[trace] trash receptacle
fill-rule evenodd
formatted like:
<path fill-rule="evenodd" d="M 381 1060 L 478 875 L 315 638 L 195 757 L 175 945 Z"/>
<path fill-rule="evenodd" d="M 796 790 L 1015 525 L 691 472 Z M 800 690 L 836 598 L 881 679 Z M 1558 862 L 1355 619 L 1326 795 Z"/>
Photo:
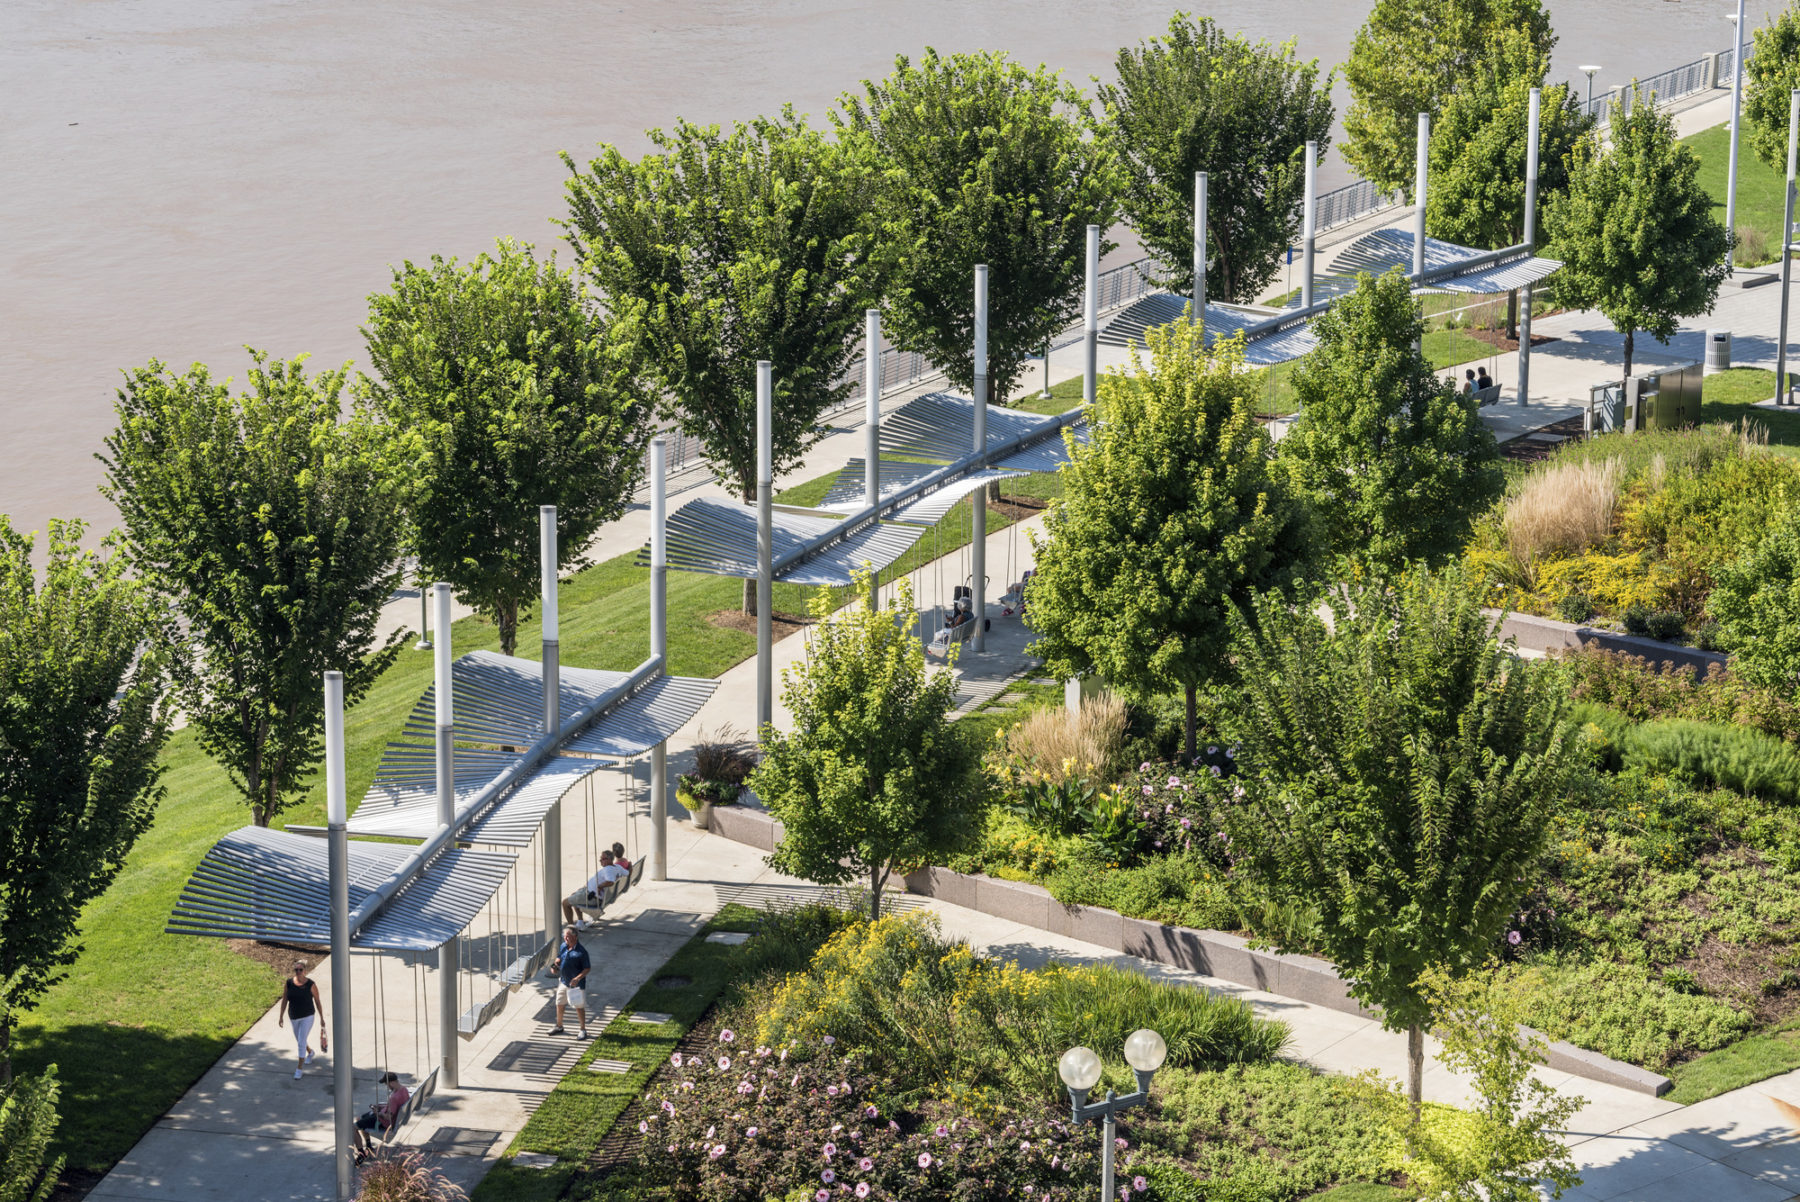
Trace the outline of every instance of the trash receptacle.
<path fill-rule="evenodd" d="M 1731 332 L 1727 330 L 1708 330 L 1704 363 L 1704 373 L 1708 375 L 1731 368 Z"/>

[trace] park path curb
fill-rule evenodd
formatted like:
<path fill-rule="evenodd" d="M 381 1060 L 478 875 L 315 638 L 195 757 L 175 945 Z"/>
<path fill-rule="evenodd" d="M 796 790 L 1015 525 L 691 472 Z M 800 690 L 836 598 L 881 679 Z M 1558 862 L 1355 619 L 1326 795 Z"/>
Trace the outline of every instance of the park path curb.
<path fill-rule="evenodd" d="M 1349 984 L 1328 961 L 1309 956 L 1276 953 L 1252 948 L 1246 938 L 1226 932 L 1194 929 L 1127 917 L 1108 909 L 1061 904 L 1041 886 L 928 866 L 903 878 L 910 892 L 1157 963 L 1379 1022 L 1380 1015 L 1349 996 Z M 1552 1041 L 1546 1047 L 1546 1068 L 1658 1098 L 1673 1088 L 1671 1079 L 1562 1041 Z M 711 830 L 724 838 L 772 852 L 779 838 L 779 825 L 767 812 L 742 806 L 715 807 Z"/>
<path fill-rule="evenodd" d="M 1692 670 L 1702 676 L 1714 663 L 1724 670 L 1728 665 L 1728 655 L 1593 627 L 1524 614 L 1487 610 L 1491 616 L 1500 620 L 1497 631 L 1500 638 L 1513 638 L 1520 649 L 1544 652 L 1561 652 L 1591 646 L 1610 652 L 1640 657 L 1654 665 Z"/>

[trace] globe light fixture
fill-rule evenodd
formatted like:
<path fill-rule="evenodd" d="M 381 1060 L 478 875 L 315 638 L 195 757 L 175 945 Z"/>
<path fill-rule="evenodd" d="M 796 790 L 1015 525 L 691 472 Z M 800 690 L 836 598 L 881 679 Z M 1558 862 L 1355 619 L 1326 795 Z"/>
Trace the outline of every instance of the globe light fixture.
<path fill-rule="evenodd" d="M 1587 90 L 1587 105 L 1591 109 L 1593 79 L 1596 73 L 1604 68 L 1599 65 L 1582 65 L 1576 68 L 1586 74 L 1588 83 Z"/>
<path fill-rule="evenodd" d="M 1126 1039 L 1124 1049 L 1125 1058 L 1137 1077 L 1138 1089 L 1121 1097 L 1109 1088 L 1103 1101 L 1087 1103 L 1087 1095 L 1100 1081 L 1104 1068 L 1097 1054 L 1083 1045 L 1065 1051 L 1058 1064 L 1059 1077 L 1070 1091 L 1073 1122 L 1099 1121 L 1102 1125 L 1102 1199 L 1111 1200 L 1114 1194 L 1115 1117 L 1118 1112 L 1147 1101 L 1152 1076 L 1165 1062 L 1168 1048 L 1165 1039 L 1153 1030 L 1140 1029 Z"/>

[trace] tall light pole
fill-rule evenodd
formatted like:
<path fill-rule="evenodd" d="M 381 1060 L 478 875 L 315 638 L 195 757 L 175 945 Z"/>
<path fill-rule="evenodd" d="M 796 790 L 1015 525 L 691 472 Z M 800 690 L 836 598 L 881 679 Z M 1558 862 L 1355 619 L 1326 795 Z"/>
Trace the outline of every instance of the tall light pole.
<path fill-rule="evenodd" d="M 1780 233 L 1779 248 L 1781 266 L 1777 372 L 1776 379 L 1776 405 L 1785 404 L 1788 393 L 1788 359 L 1787 350 L 1793 254 L 1791 250 L 1794 239 L 1794 224 L 1800 168 L 1800 88 L 1791 90 L 1783 225 Z"/>
<path fill-rule="evenodd" d="M 1096 1053 L 1082 1045 L 1064 1052 L 1058 1063 L 1059 1075 L 1069 1092 L 1074 1124 L 1095 1120 L 1102 1123 L 1102 1185 L 1100 1198 L 1108 1202 L 1114 1197 L 1115 1116 L 1120 1111 L 1147 1102 L 1152 1075 L 1165 1063 L 1167 1044 L 1157 1032 L 1142 1028 L 1125 1039 L 1124 1056 L 1136 1074 L 1138 1090 L 1120 1097 L 1109 1089 L 1103 1101 L 1088 1104 L 1087 1095 L 1098 1083 L 1102 1074 L 1102 1064 Z"/>
<path fill-rule="evenodd" d="M 1731 116 L 1731 135 L 1728 168 L 1726 208 L 1726 223 L 1728 231 L 1735 236 L 1735 202 L 1741 118 L 1741 98 L 1744 75 L 1743 48 L 1744 0 L 1738 0 L 1737 10 L 1734 16 L 1734 58 Z M 1728 271 L 1733 267 L 1734 249 L 1728 245 L 1726 260 Z"/>
<path fill-rule="evenodd" d="M 1576 68 L 1586 74 L 1587 80 L 1587 90 L 1586 107 L 1591 110 L 1593 80 L 1596 73 L 1604 68 L 1599 65 L 1583 65 Z"/>
<path fill-rule="evenodd" d="M 421 613 L 420 638 L 415 645 L 415 650 L 430 650 L 434 648 L 429 634 L 428 615 L 428 601 L 422 562 L 415 557 L 414 564 L 418 585 L 420 591 Z"/>

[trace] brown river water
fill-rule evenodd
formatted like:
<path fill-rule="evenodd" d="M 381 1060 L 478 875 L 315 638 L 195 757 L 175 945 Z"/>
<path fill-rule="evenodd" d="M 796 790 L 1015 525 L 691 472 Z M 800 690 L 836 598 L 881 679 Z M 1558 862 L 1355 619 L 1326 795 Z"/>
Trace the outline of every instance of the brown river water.
<path fill-rule="evenodd" d="M 367 295 L 387 286 L 390 263 L 480 252 L 502 235 L 552 245 L 563 208 L 561 149 L 585 159 L 600 140 L 641 151 L 643 130 L 682 116 L 705 123 L 747 117 L 789 102 L 819 118 L 841 92 L 888 70 L 896 53 L 996 48 L 1057 67 L 1085 87 L 1091 74 L 1109 77 L 1117 48 L 1162 31 L 1172 2 L 741 0 L 604 3 L 351 0 L 0 0 L 0 510 L 28 530 L 54 517 L 82 517 L 104 529 L 115 517 L 96 489 L 100 441 L 111 428 L 119 370 L 159 358 L 180 368 L 197 360 L 241 380 L 247 344 L 283 356 L 310 351 L 316 368 L 358 358 Z M 1726 0 L 1550 0 L 1559 38 L 1554 77 L 1576 77 L 1576 64 L 1603 63 L 1596 87 L 1662 71 L 1731 44 Z M 1302 55 L 1338 64 L 1367 8 L 1358 0 L 1229 0 L 1198 10 L 1256 38 L 1296 39 Z M 1320 175 L 1325 189 L 1347 180 L 1334 154 Z"/>

